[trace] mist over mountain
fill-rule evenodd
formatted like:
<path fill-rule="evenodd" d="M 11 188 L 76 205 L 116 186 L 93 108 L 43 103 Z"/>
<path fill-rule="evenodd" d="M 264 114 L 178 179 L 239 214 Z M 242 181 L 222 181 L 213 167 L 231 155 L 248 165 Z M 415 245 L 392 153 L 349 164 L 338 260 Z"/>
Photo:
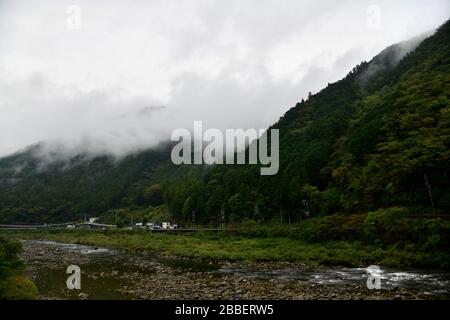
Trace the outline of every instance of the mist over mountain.
<path fill-rule="evenodd" d="M 192 122 L 196 119 L 204 119 L 204 123 L 211 124 L 216 120 L 206 119 L 204 114 L 186 116 L 178 109 L 171 106 L 142 106 L 151 103 L 142 99 L 137 99 L 130 104 L 120 99 L 112 101 L 108 96 L 117 97 L 117 92 L 89 92 L 79 96 L 74 96 L 72 102 L 74 106 L 74 129 L 79 130 L 81 125 L 86 132 L 97 132 L 93 134 L 86 134 L 77 139 L 70 138 L 79 134 L 65 127 L 52 139 L 48 139 L 28 146 L 13 153 L 26 153 L 35 158 L 43 165 L 56 161 L 69 161 L 74 157 L 79 158 L 92 159 L 98 156 L 105 156 L 116 159 L 120 159 L 129 155 L 143 151 L 168 141 L 173 130 L 183 126 L 192 132 Z M 434 30 L 388 47 L 370 61 L 365 70 L 357 77 L 362 87 L 369 85 L 370 81 L 380 72 L 394 67 L 408 54 L 412 51 L 426 38 L 433 34 Z M 233 105 L 239 106 L 240 111 L 250 108 L 242 108 L 243 104 L 239 94 L 235 103 L 231 102 L 230 97 L 226 98 L 228 106 Z M 246 127 L 247 121 L 240 122 L 242 112 L 239 118 L 233 117 L 233 127 L 238 128 Z M 80 106 L 87 110 L 92 108 L 93 112 L 88 118 L 78 116 Z M 39 86 L 43 86 L 41 75 L 35 75 L 29 80 L 33 83 L 38 82 Z M 211 103 L 220 97 L 221 93 L 216 91 L 205 99 L 211 99 Z M 107 104 L 110 111 L 108 118 L 101 117 L 102 109 Z M 261 129 L 266 129 L 269 125 L 266 120 L 259 123 Z M 120 111 L 123 107 L 118 107 L 119 103 L 127 105 L 126 111 Z M 218 125 L 219 129 L 225 130 L 228 126 Z M 281 87 L 277 91 L 283 91 L 286 89 Z M 259 98 L 267 101 L 267 97 Z M 258 96 L 258 93 L 248 95 Z M 191 92 L 198 92 L 196 88 Z M 194 105 L 189 110 L 195 109 Z M 254 112 L 252 107 L 249 112 Z M 184 103 L 180 100 L 179 105 Z"/>
<path fill-rule="evenodd" d="M 94 156 L 104 154 L 121 157 L 155 146 L 168 139 L 173 128 L 191 128 L 194 120 L 202 120 L 207 128 L 267 128 L 299 100 L 342 78 L 356 64 L 372 57 L 389 45 L 436 28 L 448 18 L 450 6 L 447 0 L 436 0 L 429 2 L 403 0 L 395 1 L 378 1 L 379 16 L 367 11 L 373 4 L 371 0 L 343 3 L 326 1 L 285 0 L 283 5 L 273 0 L 191 1 L 188 5 L 182 1 L 152 1 L 135 3 L 79 0 L 75 5 L 80 9 L 80 28 L 68 27 L 71 16 L 66 9 L 73 4 L 70 0 L 14 1 L 5 0 L 0 5 L 0 145 L 0 156 L 6 156 L 26 147 L 41 142 L 60 151 L 64 148 L 69 157 L 79 153 L 88 153 Z M 396 55 L 396 60 L 404 53 L 402 48 Z"/>
<path fill-rule="evenodd" d="M 272 127 L 280 129 L 280 172 L 271 177 L 259 176 L 259 165 L 174 166 L 170 161 L 170 144 L 160 144 L 158 148 L 137 152 L 118 158 L 79 153 L 67 158 L 57 151 L 50 152 L 41 144 L 0 160 L 0 221 L 8 222 L 67 221 L 88 216 L 102 216 L 105 221 L 112 222 L 117 214 L 140 217 L 148 215 L 166 216 L 181 222 L 190 220 L 194 211 L 197 223 L 216 224 L 220 222 L 222 212 L 226 212 L 226 221 L 240 221 L 244 219 L 294 221 L 301 219 L 305 211 L 304 200 L 309 199 L 309 209 L 317 215 L 326 215 L 338 212 L 356 212 L 391 206 L 400 205 L 422 212 L 438 211 L 445 212 L 450 208 L 449 180 L 450 138 L 449 96 L 450 90 L 450 24 L 448 21 L 430 37 L 389 47 L 370 61 L 359 64 L 343 79 L 304 99 L 286 112 Z M 434 208 L 431 208 L 429 195 L 424 178 L 431 184 Z M 143 109 L 140 115 L 157 112 L 162 110 Z"/>
<path fill-rule="evenodd" d="M 367 86 L 374 76 L 376 76 L 379 72 L 395 67 L 404 57 L 415 49 L 423 40 L 432 35 L 434 31 L 432 32 L 428 32 L 410 39 L 388 47 L 385 49 L 372 60 L 365 71 L 358 77 L 360 81 L 363 86 Z"/>

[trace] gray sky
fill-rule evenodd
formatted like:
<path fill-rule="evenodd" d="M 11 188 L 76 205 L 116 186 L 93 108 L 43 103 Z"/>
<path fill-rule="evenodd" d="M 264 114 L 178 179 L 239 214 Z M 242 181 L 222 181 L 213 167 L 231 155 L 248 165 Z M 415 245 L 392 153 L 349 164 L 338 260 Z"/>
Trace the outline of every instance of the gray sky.
<path fill-rule="evenodd" d="M 413 1 L 409 0 L 365 1 L 237 0 L 91 1 L 77 0 L 39 1 L 0 1 L 0 157 L 40 141 L 58 143 L 73 151 L 109 152 L 118 155 L 153 145 L 159 141 L 169 139 L 171 130 L 180 127 L 191 128 L 194 120 L 204 120 L 205 127 L 226 128 L 266 128 L 310 91 L 314 92 L 341 78 L 354 66 L 363 60 L 368 60 L 387 46 L 436 28 L 450 17 L 450 2 L 446 0 Z M 79 24 L 75 13 L 67 8 L 73 4 L 81 10 Z"/>

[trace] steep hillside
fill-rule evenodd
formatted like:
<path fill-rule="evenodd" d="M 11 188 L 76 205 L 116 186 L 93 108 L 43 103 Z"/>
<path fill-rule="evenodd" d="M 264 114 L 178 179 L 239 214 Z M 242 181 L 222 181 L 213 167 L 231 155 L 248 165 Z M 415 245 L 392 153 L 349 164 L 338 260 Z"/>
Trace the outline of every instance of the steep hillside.
<path fill-rule="evenodd" d="M 450 74 L 450 23 L 446 23 L 433 35 L 422 42 L 413 52 L 406 53 L 404 43 L 389 47 L 368 63 L 364 62 L 355 68 L 344 78 L 298 104 L 287 112 L 273 127 L 280 129 L 280 169 L 278 175 L 271 177 L 259 176 L 259 169 L 247 166 L 229 167 L 220 166 L 204 172 L 202 177 L 167 184 L 167 198 L 172 212 L 186 220 L 194 211 L 198 220 L 219 222 L 225 212 L 226 220 L 240 220 L 250 218 L 259 221 L 271 219 L 278 221 L 296 221 L 309 212 L 313 215 L 332 214 L 338 212 L 356 212 L 397 205 L 407 207 L 421 213 L 433 212 L 431 199 L 436 212 L 448 213 L 450 206 L 449 162 L 450 158 L 449 114 Z M 398 53 L 407 54 L 403 58 Z"/>
<path fill-rule="evenodd" d="M 361 63 L 343 79 L 328 86 L 320 92 L 299 103 L 285 114 L 273 127 L 280 129 L 280 170 L 276 176 L 259 176 L 259 166 L 240 165 L 226 166 L 173 166 L 169 160 L 170 147 L 166 146 L 153 151 L 147 151 L 116 161 L 103 157 L 87 159 L 81 156 L 45 165 L 29 151 L 17 154 L 0 160 L 0 222 L 64 221 L 89 216 L 106 214 L 110 209 L 119 209 L 131 212 L 164 203 L 175 220 L 217 224 L 226 221 L 241 221 L 247 218 L 259 221 L 296 221 L 308 215 L 326 215 L 338 212 L 358 212 L 393 206 L 404 206 L 421 213 L 433 212 L 448 213 L 450 209 L 450 25 L 448 21 L 433 35 L 423 41 L 414 50 L 414 41 L 391 46 L 370 61 Z"/>

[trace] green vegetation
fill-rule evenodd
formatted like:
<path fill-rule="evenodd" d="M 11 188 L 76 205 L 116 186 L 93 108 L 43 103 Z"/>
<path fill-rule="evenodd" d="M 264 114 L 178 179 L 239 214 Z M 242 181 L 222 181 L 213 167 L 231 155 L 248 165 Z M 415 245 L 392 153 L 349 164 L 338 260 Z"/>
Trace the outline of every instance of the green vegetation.
<path fill-rule="evenodd" d="M 313 216 L 324 216 L 342 212 L 349 213 L 366 212 L 394 206 L 406 207 L 417 214 L 435 213 L 446 215 L 450 211 L 450 23 L 449 21 L 432 36 L 426 39 L 413 51 L 396 64 L 391 61 L 402 44 L 388 48 L 368 63 L 363 62 L 344 78 L 298 104 L 287 112 L 273 127 L 280 129 L 280 170 L 276 176 L 259 176 L 259 166 L 215 166 L 196 173 L 189 167 L 177 176 L 161 175 L 170 212 L 179 219 L 186 220 L 195 213 L 196 222 L 218 224 L 224 211 L 227 222 L 239 222 L 245 219 L 252 219 L 259 222 L 270 221 L 282 223 L 298 222 L 305 217 L 308 211 Z M 185 210 L 186 204 L 196 210 Z"/>
<path fill-rule="evenodd" d="M 117 225 L 120 228 L 125 227 L 123 226 L 131 225 L 135 222 L 143 222 L 145 223 L 153 221 L 161 222 L 164 221 L 170 221 L 171 219 L 169 211 L 165 205 L 160 205 L 158 206 L 151 206 L 143 208 L 134 208 L 136 209 L 123 208 L 108 210 L 105 215 L 104 213 L 100 218 L 99 222 Z"/>
<path fill-rule="evenodd" d="M 21 249 L 21 244 L 17 241 L 12 241 L 0 236 L 0 300 L 7 299 L 33 299 L 37 297 L 37 289 L 30 279 L 23 274 L 23 265 L 18 255 Z"/>
<path fill-rule="evenodd" d="M 14 231 L 8 234 L 21 239 L 41 239 L 126 249 L 134 251 L 146 251 L 161 255 L 171 255 L 214 260 L 283 261 L 295 261 L 313 264 L 356 266 L 366 266 L 372 264 L 395 267 L 421 267 L 450 268 L 450 222 L 437 219 L 419 219 L 409 216 L 404 208 L 392 208 L 360 215 L 335 215 L 322 218 L 314 218 L 292 226 L 281 226 L 261 225 L 253 221 L 246 221 L 238 234 L 231 235 L 223 231 L 216 233 L 199 232 L 191 234 L 157 233 L 145 231 L 111 230 L 101 231 L 79 230 L 69 231 L 65 230 L 29 231 L 24 232 Z"/>
<path fill-rule="evenodd" d="M 308 216 L 318 217 L 343 212 L 349 213 L 366 212 L 394 206 L 406 207 L 417 214 L 449 214 L 450 207 L 450 22 L 446 22 L 434 35 L 424 40 L 414 51 L 401 58 L 399 54 L 402 44 L 390 46 L 369 62 L 362 62 L 343 79 L 298 103 L 271 127 L 280 129 L 280 170 L 276 176 L 259 176 L 259 166 L 245 165 L 199 166 L 174 166 L 169 161 L 170 145 L 128 156 L 119 160 L 106 157 L 90 158 L 84 155 L 48 163 L 34 155 L 40 152 L 40 145 L 0 160 L 0 221 L 7 223 L 28 223 L 78 220 L 88 216 L 101 216 L 105 222 L 124 224 L 139 219 L 166 219 L 168 215 L 177 224 L 220 225 L 224 223 L 239 223 L 249 218 L 259 222 L 296 223 Z"/>
<path fill-rule="evenodd" d="M 127 156 L 119 161 L 105 156 L 92 159 L 85 155 L 80 155 L 67 161 L 61 160 L 51 162 L 34 156 L 40 152 L 40 146 L 38 145 L 23 153 L 19 153 L 6 158 L 0 159 L 0 220 L 4 223 L 41 223 L 74 221 L 96 216 L 107 215 L 109 210 L 123 208 L 129 211 L 160 205 L 157 197 L 145 193 L 150 172 L 162 162 L 167 162 L 169 158 L 169 152 L 167 146 L 162 146 L 158 149 Z"/>
<path fill-rule="evenodd" d="M 235 237 L 219 234 L 172 235 L 119 230 L 102 232 L 74 231 L 46 231 L 15 233 L 20 238 L 40 238 L 149 251 L 165 254 L 214 259 L 246 260 L 307 261 L 315 263 L 363 266 L 373 263 L 387 266 L 450 267 L 450 226 L 448 221 L 450 205 L 450 23 L 448 22 L 404 57 L 398 57 L 402 44 L 389 47 L 369 62 L 362 62 L 343 79 L 298 103 L 273 125 L 280 133 L 280 170 L 276 176 L 260 176 L 259 165 L 175 166 L 169 162 L 170 145 L 128 156 L 119 160 L 106 157 L 91 158 L 81 155 L 74 158 L 47 163 L 34 155 L 40 152 L 39 146 L 0 160 L 0 221 L 6 223 L 66 222 L 96 216 L 103 222 L 116 224 L 120 227 L 136 222 L 160 222 L 166 220 L 182 225 L 242 226 L 241 233 Z M 6 244 L 2 244 L 3 288 L 8 288 L 8 279 L 20 275 L 7 273 L 15 268 L 15 251 Z M 3 289 L 6 293 L 14 295 L 10 289 Z"/>

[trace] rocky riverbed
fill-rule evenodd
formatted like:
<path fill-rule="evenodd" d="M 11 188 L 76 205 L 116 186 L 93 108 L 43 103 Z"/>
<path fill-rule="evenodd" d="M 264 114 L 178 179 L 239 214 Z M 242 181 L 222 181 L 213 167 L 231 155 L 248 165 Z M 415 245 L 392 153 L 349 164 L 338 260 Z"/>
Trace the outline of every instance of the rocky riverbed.
<path fill-rule="evenodd" d="M 312 267 L 298 263 L 250 263 L 208 262 L 177 258 L 162 258 L 142 253 L 138 254 L 115 250 L 85 246 L 33 240 L 23 242 L 23 256 L 28 272 L 38 286 L 41 299 L 231 299 L 415 299 L 450 298 L 450 278 L 449 273 L 388 270 L 382 270 L 380 277 L 381 289 L 368 289 L 366 284 L 369 274 L 366 269 Z M 81 269 L 81 290 L 69 290 L 66 286 L 67 275 L 66 270 L 69 265 L 78 265 Z"/>

